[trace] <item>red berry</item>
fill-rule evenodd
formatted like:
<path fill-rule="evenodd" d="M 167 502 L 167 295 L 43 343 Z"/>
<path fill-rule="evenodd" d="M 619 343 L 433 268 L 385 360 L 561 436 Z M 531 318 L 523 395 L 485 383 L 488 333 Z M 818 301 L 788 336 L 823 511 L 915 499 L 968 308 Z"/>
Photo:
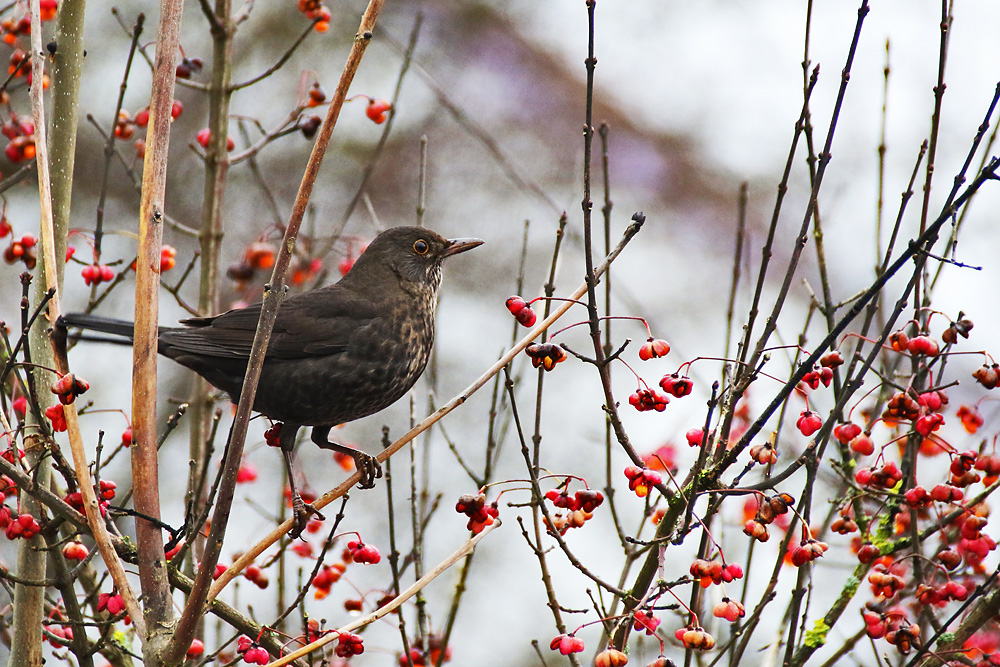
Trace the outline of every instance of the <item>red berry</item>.
<path fill-rule="evenodd" d="M 857 453 L 864 455 L 871 455 L 874 451 L 874 444 L 869 436 L 865 434 L 858 435 L 850 441 L 850 448 Z"/>
<path fill-rule="evenodd" d="M 704 438 L 704 428 L 694 428 L 689 430 L 685 433 L 685 437 L 690 447 L 700 447 Z"/>
<path fill-rule="evenodd" d="M 89 552 L 85 546 L 79 542 L 71 541 L 63 546 L 62 551 L 63 556 L 69 560 L 82 560 L 88 556 Z"/>
<path fill-rule="evenodd" d="M 204 651 L 204 645 L 201 639 L 194 638 L 186 653 L 187 658 L 194 658 L 200 656 Z"/>
<path fill-rule="evenodd" d="M 46 417 L 51 421 L 53 431 L 58 432 L 62 432 L 67 430 L 67 424 L 65 420 L 65 415 L 62 404 L 58 403 L 51 406 L 45 410 Z"/>
<path fill-rule="evenodd" d="M 687 377 L 679 377 L 677 373 L 664 376 L 660 381 L 659 385 L 665 392 L 678 398 L 686 396 L 690 394 L 693 388 L 693 382 Z"/>
<path fill-rule="evenodd" d="M 870 564 L 881 555 L 880 549 L 876 546 L 870 543 L 863 544 L 858 551 L 858 561 L 864 564 Z"/>
<path fill-rule="evenodd" d="M 939 413 L 932 413 L 918 418 L 914 426 L 915 430 L 921 435 L 925 437 L 929 436 L 931 432 L 936 431 L 944 422 L 944 417 Z"/>
<path fill-rule="evenodd" d="M 823 421 L 816 413 L 809 410 L 804 410 L 795 424 L 802 434 L 807 437 L 812 435 L 822 427 Z"/>
<path fill-rule="evenodd" d="M 835 350 L 821 357 L 820 361 L 820 365 L 825 368 L 836 368 L 844 363 L 843 357 L 839 352 Z"/>
<path fill-rule="evenodd" d="M 556 637 L 550 643 L 550 650 L 557 650 L 563 655 L 567 655 L 581 652 L 585 649 L 583 641 L 571 634 L 564 634 Z"/>
<path fill-rule="evenodd" d="M 384 100 L 376 100 L 372 98 L 369 98 L 369 102 L 365 112 L 367 117 L 375 123 L 380 124 L 386 120 L 386 113 L 392 109 L 392 105 L 388 102 Z"/>
<path fill-rule="evenodd" d="M 244 483 L 256 481 L 258 475 L 256 467 L 250 462 L 244 460 L 238 469 L 236 481 L 238 483 Z"/>
<path fill-rule="evenodd" d="M 991 367 L 985 364 L 977 370 L 973 372 L 973 377 L 984 387 L 990 390 L 996 387 L 1000 382 L 1000 365 L 994 363 Z"/>
<path fill-rule="evenodd" d="M 326 93 L 317 81 L 309 90 L 307 104 L 308 107 L 315 107 L 320 105 L 326 101 Z"/>
<path fill-rule="evenodd" d="M 175 267 L 176 249 L 169 245 L 161 246 L 160 268 L 161 272 L 167 271 Z"/>
<path fill-rule="evenodd" d="M 843 444 L 848 444 L 856 437 L 861 434 L 862 430 L 860 426 L 850 422 L 846 422 L 841 424 L 840 424 L 834 428 L 834 436 Z"/>
<path fill-rule="evenodd" d="M 936 342 L 927 336 L 921 335 L 907 341 L 906 349 L 912 354 L 926 356 L 935 356 L 939 353 L 939 348 Z"/>
<path fill-rule="evenodd" d="M 641 360 L 646 361 L 655 358 L 666 356 L 669 352 L 671 348 L 667 342 L 661 339 L 654 339 L 651 337 L 641 346 L 638 353 Z"/>
<path fill-rule="evenodd" d="M 727 597 L 724 597 L 721 602 L 716 605 L 713 610 L 713 615 L 718 618 L 722 618 L 730 622 L 734 622 L 746 615 L 745 609 L 742 604 Z"/>

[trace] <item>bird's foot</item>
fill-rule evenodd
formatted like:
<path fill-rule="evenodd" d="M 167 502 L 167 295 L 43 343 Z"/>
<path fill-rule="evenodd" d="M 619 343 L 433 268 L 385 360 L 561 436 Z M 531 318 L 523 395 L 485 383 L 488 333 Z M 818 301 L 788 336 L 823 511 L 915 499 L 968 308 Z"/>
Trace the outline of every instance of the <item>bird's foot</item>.
<path fill-rule="evenodd" d="M 364 489 L 373 488 L 375 485 L 375 480 L 383 476 L 383 472 L 379 461 L 374 457 L 364 452 L 357 450 L 351 450 L 350 455 L 354 460 L 356 468 L 361 477 L 359 481 L 358 488 Z"/>
<path fill-rule="evenodd" d="M 294 523 L 292 528 L 288 534 L 291 539 L 297 539 L 305 529 L 308 524 L 310 519 L 314 517 L 321 521 L 325 521 L 325 516 L 317 509 L 310 504 L 305 503 L 297 492 L 294 492 L 292 500 L 292 504 Z"/>

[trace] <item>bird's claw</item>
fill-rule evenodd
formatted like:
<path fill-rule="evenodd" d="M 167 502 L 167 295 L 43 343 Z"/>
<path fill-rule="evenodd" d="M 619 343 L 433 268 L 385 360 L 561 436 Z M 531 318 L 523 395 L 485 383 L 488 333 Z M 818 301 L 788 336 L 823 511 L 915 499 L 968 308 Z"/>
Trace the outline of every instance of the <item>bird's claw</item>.
<path fill-rule="evenodd" d="M 351 455 L 355 462 L 355 466 L 360 476 L 358 488 L 364 489 L 373 488 L 375 485 L 375 480 L 383 476 L 383 472 L 379 461 L 374 457 L 364 452 L 355 450 Z"/>
<path fill-rule="evenodd" d="M 294 540 L 298 538 L 304 530 L 313 516 L 321 521 L 325 521 L 325 516 L 317 509 L 310 504 L 305 503 L 297 492 L 293 495 L 292 502 L 292 506 L 294 518 L 294 523 L 292 528 L 288 533 L 290 538 Z"/>

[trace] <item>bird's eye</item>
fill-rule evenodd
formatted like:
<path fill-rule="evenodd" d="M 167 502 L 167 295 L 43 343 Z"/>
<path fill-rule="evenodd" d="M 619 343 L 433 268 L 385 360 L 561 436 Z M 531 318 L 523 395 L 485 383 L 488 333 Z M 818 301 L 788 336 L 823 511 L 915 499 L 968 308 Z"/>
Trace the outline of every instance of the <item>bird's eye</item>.
<path fill-rule="evenodd" d="M 413 245 L 413 249 L 417 254 L 422 255 L 426 254 L 429 249 L 429 244 L 425 240 L 421 239 L 416 241 Z"/>

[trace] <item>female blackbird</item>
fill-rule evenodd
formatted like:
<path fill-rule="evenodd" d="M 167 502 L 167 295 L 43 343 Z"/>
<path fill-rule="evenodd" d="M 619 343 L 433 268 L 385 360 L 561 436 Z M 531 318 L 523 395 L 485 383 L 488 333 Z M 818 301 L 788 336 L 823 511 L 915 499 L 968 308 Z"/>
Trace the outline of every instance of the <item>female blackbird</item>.
<path fill-rule="evenodd" d="M 371 455 L 327 440 L 331 427 L 376 413 L 398 400 L 414 385 L 427 364 L 434 337 L 434 320 L 443 259 L 482 245 L 479 239 L 448 239 L 421 227 L 395 227 L 378 235 L 339 283 L 289 297 L 280 306 L 266 353 L 253 408 L 281 425 L 278 438 L 291 481 L 291 454 L 299 427 L 311 425 L 314 444 L 353 456 L 361 476 L 361 485 L 369 488 L 382 473 L 378 463 Z M 158 352 L 191 369 L 238 402 L 261 309 L 260 303 L 214 316 L 181 320 L 182 327 L 162 327 L 158 333 Z M 64 314 L 56 325 L 97 331 L 133 339 L 133 323 L 86 314 Z M 310 514 L 292 484 L 293 500 L 298 528 L 303 527 Z"/>

